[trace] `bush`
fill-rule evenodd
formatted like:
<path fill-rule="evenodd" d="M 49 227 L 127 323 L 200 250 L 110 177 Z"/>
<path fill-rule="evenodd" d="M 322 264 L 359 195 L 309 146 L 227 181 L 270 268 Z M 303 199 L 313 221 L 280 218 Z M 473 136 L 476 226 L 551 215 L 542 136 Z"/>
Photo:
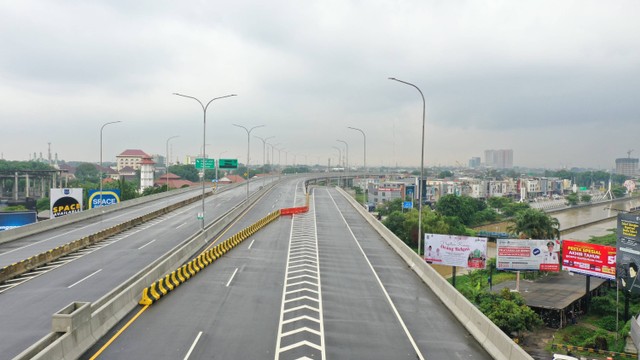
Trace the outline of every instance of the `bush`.
<path fill-rule="evenodd" d="M 607 315 L 595 321 L 594 320 L 594 324 L 608 331 L 616 332 L 616 316 L 614 315 Z"/>

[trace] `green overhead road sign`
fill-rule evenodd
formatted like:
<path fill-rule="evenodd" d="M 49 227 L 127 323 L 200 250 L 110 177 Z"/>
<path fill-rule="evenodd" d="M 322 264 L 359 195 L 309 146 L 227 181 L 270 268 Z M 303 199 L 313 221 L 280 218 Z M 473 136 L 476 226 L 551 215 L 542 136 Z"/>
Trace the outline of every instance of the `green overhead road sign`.
<path fill-rule="evenodd" d="M 215 159 L 205 159 L 205 169 L 214 169 L 215 167 Z M 203 159 L 201 158 L 196 158 L 195 167 L 197 169 L 202 169 L 202 163 Z"/>
<path fill-rule="evenodd" d="M 238 167 L 238 160 L 236 159 L 219 159 L 218 163 L 220 169 L 237 169 Z"/>

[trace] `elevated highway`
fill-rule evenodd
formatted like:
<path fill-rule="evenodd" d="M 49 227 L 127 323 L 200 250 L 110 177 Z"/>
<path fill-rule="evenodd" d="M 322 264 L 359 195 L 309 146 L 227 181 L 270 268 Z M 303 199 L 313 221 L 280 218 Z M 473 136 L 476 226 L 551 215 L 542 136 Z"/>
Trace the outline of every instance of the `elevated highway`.
<path fill-rule="evenodd" d="M 131 230 L 122 234 L 123 238 L 1 294 L 0 303 L 7 318 L 0 326 L 0 352 L 16 359 L 43 358 L 117 358 L 208 358 L 366 358 L 527 359 L 531 358 L 484 317 L 447 283 L 351 199 L 332 188 L 318 187 L 313 190 L 308 213 L 283 217 L 258 232 L 194 277 L 147 308 L 134 305 L 140 298 L 141 288 L 160 278 L 204 248 L 213 245 L 276 209 L 300 205 L 305 197 L 301 177 L 285 177 L 270 191 L 258 181 L 252 191 L 264 194 L 229 216 L 224 225 L 214 225 L 201 235 L 190 205 L 168 214 L 141 231 Z M 51 315 L 73 302 L 69 312 L 86 308 L 88 316 L 76 326 L 69 326 L 66 332 L 47 333 L 51 327 Z M 207 199 L 207 211 L 224 213 L 223 209 L 242 202 L 245 193 L 242 188 L 226 202 L 214 196 Z M 188 247 L 190 254 L 172 255 Z M 170 265 L 161 265 L 169 258 L 173 259 Z"/>

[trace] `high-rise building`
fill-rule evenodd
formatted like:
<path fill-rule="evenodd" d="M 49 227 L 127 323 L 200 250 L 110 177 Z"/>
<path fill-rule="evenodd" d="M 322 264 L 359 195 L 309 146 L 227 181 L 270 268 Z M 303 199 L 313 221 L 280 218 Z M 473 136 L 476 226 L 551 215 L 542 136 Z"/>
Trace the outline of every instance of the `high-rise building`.
<path fill-rule="evenodd" d="M 513 168 L 513 149 L 502 149 L 500 150 L 485 150 L 485 166 L 494 168 L 499 169 L 509 169 Z"/>
<path fill-rule="evenodd" d="M 469 163 L 469 168 L 477 168 L 480 166 L 481 162 L 481 161 L 480 157 L 473 157 L 469 160 L 468 165 Z"/>
<path fill-rule="evenodd" d="M 616 174 L 630 176 L 635 176 L 638 174 L 639 162 L 639 158 L 633 158 L 627 157 L 629 158 L 620 158 L 616 159 Z"/>

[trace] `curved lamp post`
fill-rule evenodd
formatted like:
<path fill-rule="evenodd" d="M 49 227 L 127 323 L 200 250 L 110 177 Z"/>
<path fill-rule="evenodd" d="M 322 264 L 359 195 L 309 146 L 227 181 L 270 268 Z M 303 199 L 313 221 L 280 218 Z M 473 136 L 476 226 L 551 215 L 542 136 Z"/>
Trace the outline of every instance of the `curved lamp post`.
<path fill-rule="evenodd" d="M 364 200 L 366 206 L 368 211 L 368 186 L 367 175 L 365 175 L 369 172 L 367 171 L 366 158 L 366 135 L 362 129 L 348 126 L 347 128 L 350 129 L 358 131 L 363 135 L 364 141 L 364 165 L 365 179 Z"/>
<path fill-rule="evenodd" d="M 348 158 L 349 152 L 349 147 L 347 142 L 343 140 L 338 139 L 337 141 L 345 144 L 346 149 L 345 158 L 345 188 L 348 188 L 348 182 L 350 170 L 349 167 L 349 156 Z"/>
<path fill-rule="evenodd" d="M 100 200 L 100 207 L 104 206 L 103 205 L 102 200 L 103 187 L 102 170 L 102 165 L 103 143 L 103 129 L 108 125 L 123 122 L 121 121 L 114 121 L 105 123 L 101 126 L 100 133 L 100 169 L 99 173 L 100 191 L 99 202 Z M 102 213 L 102 208 L 101 211 Z"/>
<path fill-rule="evenodd" d="M 248 129 L 245 127 L 241 125 L 235 124 L 231 124 L 234 126 L 241 128 L 245 130 L 247 134 L 247 161 L 246 165 L 247 171 L 247 177 L 246 198 L 248 203 L 249 191 L 249 171 L 250 151 L 250 135 L 253 130 L 257 128 L 263 127 L 266 125 L 261 125 L 255 126 L 250 129 Z"/>
<path fill-rule="evenodd" d="M 168 149 L 169 141 L 172 139 L 180 137 L 178 136 L 170 136 L 166 141 L 166 156 L 165 161 L 166 175 L 165 173 L 166 180 L 166 184 L 167 188 L 166 191 L 170 190 L 169 189 L 168 175 L 169 171 L 168 172 L 169 162 L 169 158 Z"/>
<path fill-rule="evenodd" d="M 202 189 L 202 211 L 201 226 L 201 230 L 204 231 L 205 203 L 205 183 L 204 179 L 205 167 L 205 157 L 206 149 L 205 145 L 206 141 L 206 118 L 207 110 L 210 104 L 215 100 L 231 97 L 238 96 L 235 94 L 231 94 L 219 97 L 213 98 L 205 105 L 198 99 L 192 96 L 182 94 L 178 93 L 173 93 L 173 95 L 193 99 L 199 103 L 203 110 L 203 139 L 202 164 L 203 168 Z"/>
<path fill-rule="evenodd" d="M 415 88 L 419 92 L 423 102 L 422 115 L 421 150 L 421 168 L 418 192 L 419 202 L 418 244 L 418 255 L 421 256 L 421 252 L 422 232 L 421 234 L 422 226 L 421 220 L 422 216 L 422 184 L 421 182 L 424 177 L 424 154 L 425 120 L 425 111 L 426 105 L 424 96 L 421 90 L 415 85 L 411 83 L 398 79 L 394 77 L 389 77 L 389 81 L 390 80 L 396 81 Z M 426 178 L 425 180 L 425 189 L 426 187 Z"/>
<path fill-rule="evenodd" d="M 266 168 L 266 155 L 265 157 L 266 152 L 266 148 L 267 140 L 274 138 L 275 138 L 275 136 L 271 136 L 266 138 L 264 138 L 257 136 L 253 136 L 261 140 L 263 144 L 263 172 Z M 265 176 L 263 176 L 263 187 L 265 183 Z"/>

